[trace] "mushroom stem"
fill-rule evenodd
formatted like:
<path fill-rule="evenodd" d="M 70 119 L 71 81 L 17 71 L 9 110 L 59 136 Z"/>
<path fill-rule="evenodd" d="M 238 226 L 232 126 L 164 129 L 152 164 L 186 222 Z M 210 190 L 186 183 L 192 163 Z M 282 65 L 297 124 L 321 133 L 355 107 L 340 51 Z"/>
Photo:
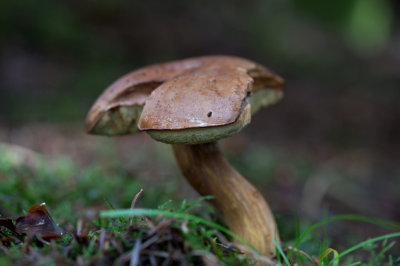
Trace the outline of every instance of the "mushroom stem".
<path fill-rule="evenodd" d="M 210 195 L 214 196 L 212 203 L 229 227 L 233 232 L 245 240 L 263 255 L 272 258 L 275 254 L 275 246 L 272 240 L 274 238 L 279 242 L 279 237 L 275 221 L 268 205 L 259 191 L 237 172 L 224 157 L 215 141 L 210 143 L 194 145 L 174 144 L 173 148 L 176 159 L 184 176 L 194 189 L 202 195 Z"/>

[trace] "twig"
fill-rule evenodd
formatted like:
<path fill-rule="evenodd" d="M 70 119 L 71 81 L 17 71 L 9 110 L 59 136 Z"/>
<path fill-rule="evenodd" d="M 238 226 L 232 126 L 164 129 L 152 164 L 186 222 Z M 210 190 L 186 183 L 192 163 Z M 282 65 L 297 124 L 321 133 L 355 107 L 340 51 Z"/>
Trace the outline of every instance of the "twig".
<path fill-rule="evenodd" d="M 264 256 L 260 255 L 254 250 L 244 245 L 237 243 L 233 243 L 233 246 L 236 248 L 252 257 L 253 259 L 260 263 L 260 262 L 264 264 L 261 265 L 275 266 L 280 265 L 280 264 Z"/>
<path fill-rule="evenodd" d="M 156 243 L 159 239 L 160 237 L 157 235 L 154 236 L 144 242 L 142 246 L 142 249 L 144 249 L 153 244 L 154 243 Z"/>
<path fill-rule="evenodd" d="M 229 242 L 226 238 L 221 232 L 217 231 L 216 234 L 218 238 L 218 239 L 221 243 L 222 244 L 223 244 L 229 247 L 231 246 L 231 242 Z"/>
<path fill-rule="evenodd" d="M 151 235 L 152 235 L 163 228 L 168 226 L 174 222 L 174 219 L 170 218 L 171 219 L 167 219 L 161 222 L 154 227 L 150 230 L 149 230 L 147 234 L 150 236 Z"/>
<path fill-rule="evenodd" d="M 149 257 L 149 259 L 151 266 L 157 266 L 157 262 L 154 256 L 150 254 Z"/>
<path fill-rule="evenodd" d="M 101 251 L 104 247 L 105 235 L 105 230 L 103 229 L 101 229 L 100 232 L 99 248 Z"/>
<path fill-rule="evenodd" d="M 82 219 L 79 219 L 77 222 L 76 234 L 79 238 L 81 236 L 82 232 L 82 227 L 83 223 Z"/>
<path fill-rule="evenodd" d="M 143 250 L 144 255 L 145 254 L 148 254 L 149 256 L 153 256 L 165 258 L 167 258 L 171 255 L 169 253 L 164 251 L 150 250 Z"/>
<path fill-rule="evenodd" d="M 188 225 L 188 219 L 184 219 L 184 220 L 181 224 L 181 229 L 183 233 L 188 233 L 189 231 L 189 229 L 187 225 Z"/>
<path fill-rule="evenodd" d="M 285 251 L 292 250 L 295 252 L 300 254 L 307 258 L 311 261 L 317 265 L 319 264 L 318 259 L 315 259 L 317 258 L 311 256 L 305 252 L 299 249 L 295 248 L 294 248 L 291 246 L 290 246 L 286 248 Z"/>
<path fill-rule="evenodd" d="M 130 208 L 133 209 L 135 208 L 136 202 L 140 195 L 141 195 L 143 191 L 142 187 L 140 190 L 135 196 L 132 201 L 131 206 Z M 130 218 L 129 226 L 131 226 L 133 223 L 133 217 Z"/>
<path fill-rule="evenodd" d="M 123 248 L 121 244 L 114 239 L 112 237 L 111 242 L 112 244 L 116 250 L 119 254 L 123 254 Z"/>
<path fill-rule="evenodd" d="M 141 239 L 139 238 L 137 239 L 136 240 L 135 245 L 133 249 L 130 262 L 130 266 L 135 266 L 139 265 L 139 258 L 141 246 Z"/>

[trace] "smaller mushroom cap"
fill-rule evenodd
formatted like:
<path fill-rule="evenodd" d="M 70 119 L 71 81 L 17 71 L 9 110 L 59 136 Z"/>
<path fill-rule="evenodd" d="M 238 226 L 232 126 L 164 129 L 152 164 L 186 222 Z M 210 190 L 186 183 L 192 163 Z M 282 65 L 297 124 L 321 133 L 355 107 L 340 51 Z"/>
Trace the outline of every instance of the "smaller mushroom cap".
<path fill-rule="evenodd" d="M 154 89 L 165 81 L 170 79 L 188 69 L 194 68 L 201 64 L 201 61 L 192 58 L 184 60 L 176 61 L 160 64 L 148 66 L 131 72 L 118 79 L 107 88 L 99 97 L 89 112 L 86 121 L 86 131 L 91 134 L 108 135 L 121 135 L 138 132 L 137 123 L 146 99 Z"/>

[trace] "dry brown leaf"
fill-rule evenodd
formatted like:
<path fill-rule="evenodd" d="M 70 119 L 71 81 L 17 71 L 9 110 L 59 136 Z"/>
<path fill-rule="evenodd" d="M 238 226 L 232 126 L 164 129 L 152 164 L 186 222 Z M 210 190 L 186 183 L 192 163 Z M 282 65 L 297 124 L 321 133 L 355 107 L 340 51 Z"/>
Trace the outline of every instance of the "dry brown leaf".
<path fill-rule="evenodd" d="M 62 232 L 61 230 L 54 221 L 47 210 L 45 202 L 41 204 L 32 206 L 28 210 L 27 214 L 16 219 L 16 232 L 20 234 L 32 234 L 45 241 L 62 237 Z"/>

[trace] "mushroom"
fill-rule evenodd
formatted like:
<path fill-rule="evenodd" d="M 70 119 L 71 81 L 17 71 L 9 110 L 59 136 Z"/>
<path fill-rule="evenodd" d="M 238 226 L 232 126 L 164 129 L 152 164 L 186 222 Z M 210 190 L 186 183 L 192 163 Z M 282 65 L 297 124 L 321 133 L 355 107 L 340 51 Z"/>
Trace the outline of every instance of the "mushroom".
<path fill-rule="evenodd" d="M 200 195 L 213 195 L 211 202 L 231 230 L 267 257 L 273 257 L 275 253 L 274 238 L 279 244 L 279 237 L 277 227 L 270 209 L 260 192 L 236 171 L 224 157 L 215 141 L 237 133 L 250 122 L 252 114 L 260 108 L 277 102 L 282 96 L 283 79 L 262 66 L 246 59 L 228 56 L 206 56 L 145 67 L 133 72 L 115 82 L 99 98 L 89 113 L 86 126 L 88 133 L 110 135 L 117 135 L 145 131 L 154 139 L 166 143 L 173 144 L 174 153 L 179 166 L 186 179 Z"/>

